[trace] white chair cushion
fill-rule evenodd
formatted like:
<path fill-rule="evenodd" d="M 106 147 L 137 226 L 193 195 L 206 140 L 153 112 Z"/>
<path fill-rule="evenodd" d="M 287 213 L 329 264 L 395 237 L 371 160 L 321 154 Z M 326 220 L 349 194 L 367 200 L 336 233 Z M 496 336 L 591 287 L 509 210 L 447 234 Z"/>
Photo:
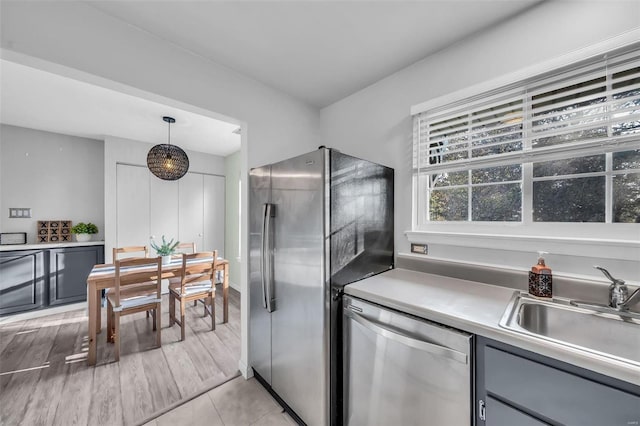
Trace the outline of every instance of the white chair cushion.
<path fill-rule="evenodd" d="M 210 281 L 202 281 L 196 283 L 185 286 L 185 291 L 186 295 L 189 295 L 197 293 L 205 292 L 213 289 Z M 170 289 L 180 295 L 180 287 L 174 287 Z"/>
<path fill-rule="evenodd" d="M 134 307 L 139 306 L 156 303 L 160 303 L 162 299 L 158 299 L 155 295 L 150 295 L 146 296 L 138 296 L 120 300 L 120 306 L 112 308 L 115 313 L 121 311 L 124 309 L 129 309 Z"/>

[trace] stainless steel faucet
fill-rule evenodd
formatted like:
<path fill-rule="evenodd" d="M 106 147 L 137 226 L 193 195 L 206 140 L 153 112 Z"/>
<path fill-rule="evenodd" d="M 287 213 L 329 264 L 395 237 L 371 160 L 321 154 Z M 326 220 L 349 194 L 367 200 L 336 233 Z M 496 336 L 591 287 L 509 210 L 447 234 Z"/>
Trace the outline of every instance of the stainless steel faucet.
<path fill-rule="evenodd" d="M 595 266 L 593 267 L 601 271 L 612 283 L 609 288 L 609 306 L 620 311 L 624 311 L 628 310 L 630 306 L 640 300 L 640 287 L 633 292 L 630 297 L 628 294 L 628 288 L 624 281 L 613 277 L 611 275 L 607 270 L 599 266 Z"/>

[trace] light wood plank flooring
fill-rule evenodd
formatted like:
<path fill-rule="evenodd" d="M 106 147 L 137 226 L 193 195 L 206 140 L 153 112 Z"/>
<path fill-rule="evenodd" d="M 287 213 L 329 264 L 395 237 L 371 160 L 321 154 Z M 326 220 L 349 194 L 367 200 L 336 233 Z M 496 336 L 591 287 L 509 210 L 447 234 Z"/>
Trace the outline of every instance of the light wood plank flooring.
<path fill-rule="evenodd" d="M 237 374 L 240 351 L 240 294 L 230 288 L 229 322 L 222 325 L 222 296 L 216 298 L 216 331 L 210 331 L 210 320 L 203 317 L 203 305 L 188 306 L 186 321 L 186 340 L 181 343 L 179 325 L 169 328 L 167 295 L 163 298 L 162 313 L 162 348 L 156 348 L 151 318 L 147 319 L 144 313 L 123 317 L 121 324 L 122 337 L 120 363 L 115 363 L 112 345 L 107 343 L 104 329 L 98 336 L 98 362 L 94 368 L 86 365 L 87 337 L 87 318 L 85 309 L 1 325 L 0 330 L 0 425 L 135 425 L 172 404 L 201 392 Z M 106 324 L 106 309 L 102 309 L 102 325 Z"/>

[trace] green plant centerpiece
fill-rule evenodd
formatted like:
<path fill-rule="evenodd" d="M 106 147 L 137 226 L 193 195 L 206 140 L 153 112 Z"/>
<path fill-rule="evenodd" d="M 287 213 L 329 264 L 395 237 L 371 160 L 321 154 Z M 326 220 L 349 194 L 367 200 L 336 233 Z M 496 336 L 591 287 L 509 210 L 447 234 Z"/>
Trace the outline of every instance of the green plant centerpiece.
<path fill-rule="evenodd" d="M 153 249 L 155 250 L 158 255 L 162 257 L 162 264 L 168 264 L 171 260 L 171 256 L 175 251 L 178 245 L 179 245 L 179 241 L 174 241 L 173 237 L 168 243 L 165 237 L 163 234 L 162 239 L 162 244 L 158 245 L 152 240 L 150 244 Z"/>
<path fill-rule="evenodd" d="M 71 233 L 76 235 L 76 241 L 81 242 L 86 242 L 91 240 L 91 235 L 98 233 L 98 227 L 94 224 L 90 222 L 89 223 L 79 222 L 71 228 Z"/>

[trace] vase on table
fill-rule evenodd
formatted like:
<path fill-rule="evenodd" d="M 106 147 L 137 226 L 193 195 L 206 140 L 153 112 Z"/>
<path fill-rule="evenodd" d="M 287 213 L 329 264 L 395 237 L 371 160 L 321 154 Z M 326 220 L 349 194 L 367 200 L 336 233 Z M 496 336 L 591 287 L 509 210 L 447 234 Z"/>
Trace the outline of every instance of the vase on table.
<path fill-rule="evenodd" d="M 165 255 L 160 257 L 162 257 L 162 265 L 169 265 L 171 262 L 172 255 Z"/>

